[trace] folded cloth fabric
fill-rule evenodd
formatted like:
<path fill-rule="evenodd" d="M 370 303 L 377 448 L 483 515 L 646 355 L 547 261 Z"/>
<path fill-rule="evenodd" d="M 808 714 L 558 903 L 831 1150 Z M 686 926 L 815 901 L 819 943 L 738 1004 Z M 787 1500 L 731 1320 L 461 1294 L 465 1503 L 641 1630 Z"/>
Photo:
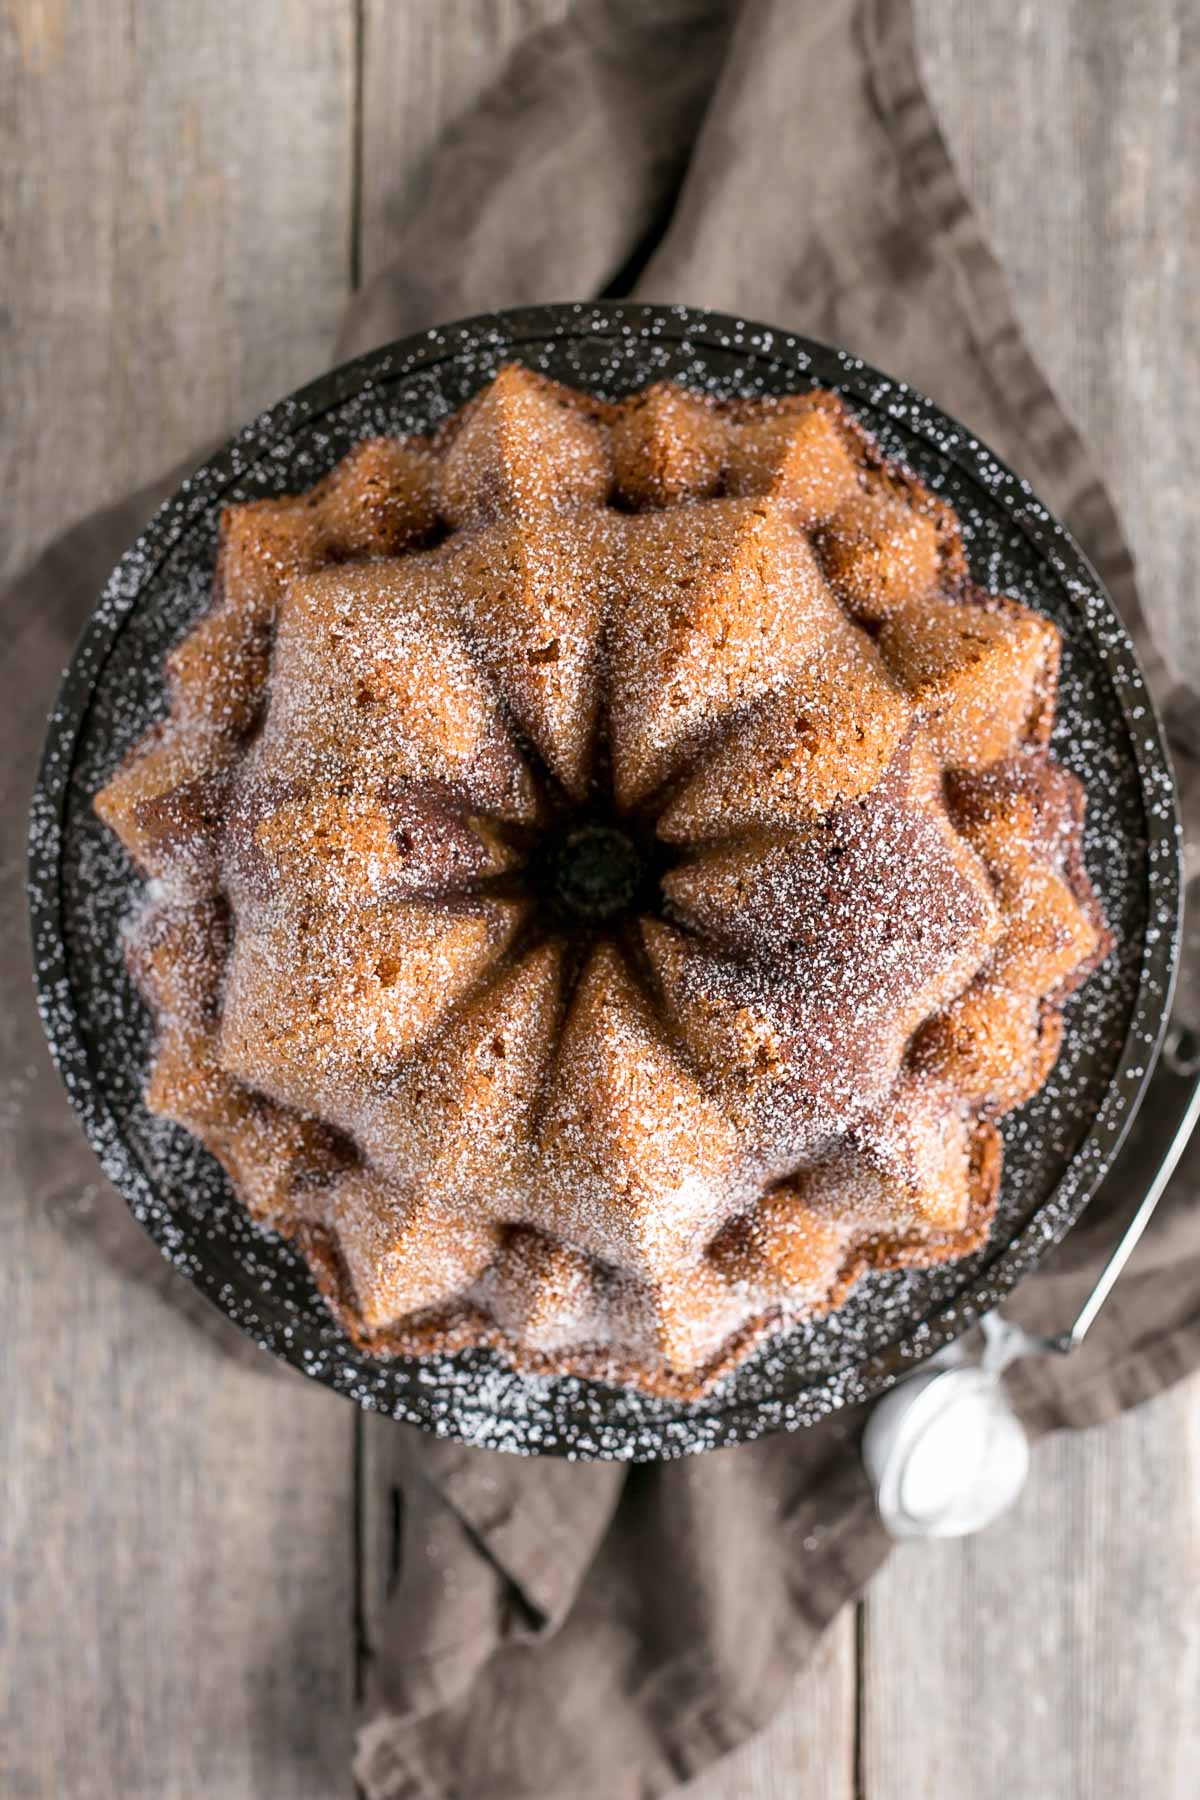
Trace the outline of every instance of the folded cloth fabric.
<path fill-rule="evenodd" d="M 339 347 L 346 356 L 442 320 L 524 302 L 617 293 L 739 312 L 848 347 L 926 390 L 997 449 L 1068 523 L 1101 572 L 1134 634 L 1154 688 L 1179 726 L 1174 743 L 1193 831 L 1200 835 L 1200 747 L 1146 628 L 1129 553 L 1109 499 L 1017 329 L 1000 272 L 973 222 L 918 78 L 908 0 L 585 0 L 563 24 L 529 39 L 495 90 L 443 140 L 394 255 L 353 304 Z M 861 1416 L 845 1412 L 806 1432 L 681 1462 L 633 1467 L 523 1460 L 442 1443 L 401 1425 L 388 1432 L 378 1479 L 395 1489 L 403 1522 L 389 1590 L 365 1596 L 370 1654 L 356 1772 L 369 1800 L 581 1800 L 661 1795 L 763 1724 L 828 1622 L 888 1553 L 857 1458 Z M 1012 1384 L 1031 1429 L 1100 1421 L 1200 1365 L 1200 1153 L 1194 1148 L 1085 1347 L 1069 1359 L 1024 1363 Z M 1 713 L 6 823 L 16 830 L 56 670 L 104 575 L 176 476 L 60 538 L 7 597 L 7 617 L 20 622 Z M 1061 1328 L 1088 1289 L 1155 1158 L 1148 1141 L 1130 1179 L 1107 1187 L 1056 1257 L 1021 1286 L 1007 1311 L 1034 1332 Z M 69 1207 L 93 1181 L 82 1143 L 59 1098 L 45 1089 L 27 1108 L 16 1147 L 21 1171 L 54 1203 Z M 231 1345 L 239 1340 L 161 1264 L 115 1202 L 92 1209 L 100 1246 L 131 1269 L 164 1282 Z M 19 1019 L 15 1055 L 25 1063 L 34 1031 L 23 958 L 12 945 L 0 970 Z M 1183 992 L 1200 1026 L 1200 975 Z"/>

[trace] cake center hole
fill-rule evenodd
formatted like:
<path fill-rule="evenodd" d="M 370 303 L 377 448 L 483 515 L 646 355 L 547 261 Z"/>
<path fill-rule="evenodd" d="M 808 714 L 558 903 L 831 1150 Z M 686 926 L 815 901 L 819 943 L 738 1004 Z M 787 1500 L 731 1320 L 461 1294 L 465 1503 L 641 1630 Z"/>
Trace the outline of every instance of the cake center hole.
<path fill-rule="evenodd" d="M 605 824 L 591 823 L 570 830 L 555 848 L 552 863 L 553 886 L 559 900 L 572 914 L 591 919 L 603 918 L 630 907 L 642 877 L 642 860 L 632 839 L 619 829 Z"/>

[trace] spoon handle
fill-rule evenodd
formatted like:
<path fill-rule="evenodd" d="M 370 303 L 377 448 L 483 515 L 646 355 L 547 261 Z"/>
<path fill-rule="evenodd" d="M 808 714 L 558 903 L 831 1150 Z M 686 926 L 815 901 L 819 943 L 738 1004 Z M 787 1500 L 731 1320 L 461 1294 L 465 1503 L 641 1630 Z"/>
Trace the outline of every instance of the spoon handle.
<path fill-rule="evenodd" d="M 1182 1156 L 1200 1118 L 1200 1038 L 1177 1027 L 1169 1033 L 1162 1057 L 1138 1117 L 1136 1141 L 1122 1154 L 1137 1153 L 1165 1138 L 1167 1142 L 1151 1183 L 1070 1328 L 1050 1342 L 1050 1347 L 1065 1354 L 1081 1344 L 1139 1241 Z"/>

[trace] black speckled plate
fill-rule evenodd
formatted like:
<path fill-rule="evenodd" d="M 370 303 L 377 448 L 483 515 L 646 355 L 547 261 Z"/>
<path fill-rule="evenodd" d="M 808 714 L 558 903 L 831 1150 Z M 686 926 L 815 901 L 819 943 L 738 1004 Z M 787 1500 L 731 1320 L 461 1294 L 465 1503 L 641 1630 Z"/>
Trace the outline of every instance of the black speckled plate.
<path fill-rule="evenodd" d="M 362 1405 L 464 1441 L 525 1453 L 645 1459 L 702 1450 L 813 1422 L 837 1407 L 875 1394 L 994 1305 L 1066 1232 L 1097 1188 L 1137 1107 L 1163 1032 L 1177 942 L 1180 866 L 1173 784 L 1162 736 L 1128 637 L 1086 559 L 1030 491 L 968 433 L 907 387 L 836 351 L 756 324 L 682 309 L 585 305 L 544 307 L 467 321 L 384 349 L 333 372 L 261 416 L 181 487 L 117 567 L 81 639 L 52 715 L 32 813 L 30 889 L 38 983 L 48 1036 L 65 1083 L 106 1172 L 170 1260 L 261 1345 Z M 583 1380 L 520 1376 L 494 1353 L 470 1352 L 418 1362 L 364 1358 L 332 1324 L 298 1255 L 248 1220 L 217 1165 L 185 1132 L 147 1115 L 140 1098 L 150 1025 L 123 965 L 118 932 L 137 885 L 117 842 L 93 819 L 89 799 L 133 741 L 165 710 L 162 655 L 207 604 L 219 511 L 225 503 L 300 489 L 314 482 L 364 434 L 428 431 L 511 358 L 613 398 L 666 375 L 719 394 L 777 394 L 820 383 L 840 390 L 891 454 L 904 458 L 959 510 L 977 578 L 1049 614 L 1064 634 L 1064 661 L 1055 753 L 1086 782 L 1090 800 L 1085 857 L 1118 943 L 1110 960 L 1069 1004 L 1065 1048 L 1050 1084 L 1005 1124 L 1005 1170 L 998 1216 L 986 1250 L 951 1267 L 868 1277 L 837 1314 L 767 1344 L 702 1402 L 684 1406 Z"/>

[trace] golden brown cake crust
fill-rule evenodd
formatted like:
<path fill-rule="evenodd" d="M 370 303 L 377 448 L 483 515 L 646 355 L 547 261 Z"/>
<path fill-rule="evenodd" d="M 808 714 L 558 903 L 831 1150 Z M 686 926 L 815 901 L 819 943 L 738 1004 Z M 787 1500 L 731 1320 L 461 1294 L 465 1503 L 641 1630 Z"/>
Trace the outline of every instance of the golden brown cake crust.
<path fill-rule="evenodd" d="M 611 404 L 510 365 L 430 439 L 366 439 L 308 494 L 226 509 L 209 611 L 167 657 L 171 715 L 133 750 L 95 800 L 150 885 L 129 933 L 130 965 L 158 1023 L 147 1105 L 186 1127 L 220 1159 L 249 1212 L 300 1247 L 333 1314 L 368 1354 L 420 1356 L 485 1345 L 531 1373 L 575 1373 L 685 1401 L 705 1393 L 765 1335 L 836 1308 L 864 1274 L 967 1256 L 986 1241 L 1001 1177 L 999 1118 L 1042 1085 L 1059 1051 L 1063 1003 L 1111 943 L 1082 862 L 1083 789 L 1048 756 L 1060 644 L 1053 625 L 1015 600 L 974 586 L 954 511 L 882 452 L 834 393 L 722 402 L 665 382 Z"/>

